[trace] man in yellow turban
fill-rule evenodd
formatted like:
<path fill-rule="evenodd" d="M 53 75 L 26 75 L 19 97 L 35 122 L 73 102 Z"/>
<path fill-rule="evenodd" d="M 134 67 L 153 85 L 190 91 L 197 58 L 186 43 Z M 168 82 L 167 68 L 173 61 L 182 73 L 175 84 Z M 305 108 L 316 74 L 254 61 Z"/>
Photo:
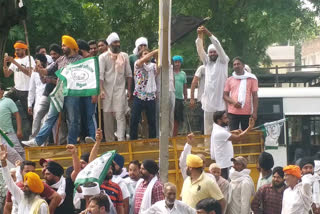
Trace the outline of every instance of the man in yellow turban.
<path fill-rule="evenodd" d="M 80 97 L 72 96 L 65 96 L 61 103 L 63 103 L 63 113 L 65 113 L 67 118 L 68 130 L 68 144 L 77 144 L 77 139 L 79 135 L 80 119 L 80 107 L 79 109 L 80 101 Z M 75 39 L 67 35 L 61 37 L 62 43 L 62 48 L 64 55 L 55 61 L 46 72 L 53 73 L 57 70 L 65 67 L 72 63 L 82 59 L 83 57 L 78 54 L 79 47 Z M 47 119 L 44 124 L 35 138 L 28 141 L 22 141 L 22 144 L 29 146 L 39 146 L 43 144 L 47 140 L 56 121 L 60 113 L 55 109 L 54 105 L 50 105 L 48 114 Z M 62 88 L 57 89 L 62 91 Z"/>
<path fill-rule="evenodd" d="M 307 178 L 309 177 L 303 177 L 300 183 L 301 175 L 301 171 L 299 166 L 293 165 L 289 165 L 283 168 L 284 176 L 286 183 L 288 187 L 283 193 L 282 208 L 282 213 L 289 214 L 294 214 L 299 213 L 304 214 L 308 214 L 311 209 L 312 201 L 312 181 Z"/>
<path fill-rule="evenodd" d="M 204 172 L 203 161 L 198 155 L 190 154 L 186 158 L 187 172 L 188 177 L 185 180 L 182 189 L 181 195 L 182 201 L 193 208 L 195 208 L 197 203 L 201 200 L 207 198 L 213 198 L 217 200 L 221 205 L 224 210 L 226 202 L 222 193 L 219 187 L 214 179 L 210 177 Z"/>
<path fill-rule="evenodd" d="M 40 194 L 44 191 L 44 186 L 40 178 L 37 174 L 33 172 L 29 172 L 24 175 L 24 186 L 22 190 L 17 186 L 11 177 L 8 169 L 6 159 L 7 161 L 7 149 L 4 145 L 0 145 L 0 157 L 2 169 L 3 177 L 8 188 L 12 195 L 18 203 L 18 214 L 49 214 L 49 208 L 47 203 L 45 200 L 41 199 Z"/>

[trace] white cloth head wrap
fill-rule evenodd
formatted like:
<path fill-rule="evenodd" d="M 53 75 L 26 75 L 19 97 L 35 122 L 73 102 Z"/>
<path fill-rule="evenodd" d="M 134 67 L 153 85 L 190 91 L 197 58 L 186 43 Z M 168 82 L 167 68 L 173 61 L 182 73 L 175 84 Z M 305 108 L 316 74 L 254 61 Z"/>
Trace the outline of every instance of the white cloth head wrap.
<path fill-rule="evenodd" d="M 138 55 L 138 48 L 140 45 L 144 45 L 148 46 L 148 42 L 147 38 L 143 37 L 138 38 L 135 42 L 135 47 L 133 51 L 133 54 Z"/>
<path fill-rule="evenodd" d="M 92 196 L 100 194 L 100 188 L 98 183 L 96 183 L 96 185 L 92 187 L 85 187 L 83 186 L 81 187 L 83 196 Z"/>
<path fill-rule="evenodd" d="M 111 43 L 116 41 L 120 41 L 120 39 L 117 33 L 113 32 L 107 37 L 107 39 L 106 40 L 109 46 L 110 44 L 111 46 Z"/>
<path fill-rule="evenodd" d="M 211 43 L 208 47 L 207 53 L 209 54 L 210 50 L 214 50 L 215 52 L 216 49 L 214 45 L 212 44 Z"/>

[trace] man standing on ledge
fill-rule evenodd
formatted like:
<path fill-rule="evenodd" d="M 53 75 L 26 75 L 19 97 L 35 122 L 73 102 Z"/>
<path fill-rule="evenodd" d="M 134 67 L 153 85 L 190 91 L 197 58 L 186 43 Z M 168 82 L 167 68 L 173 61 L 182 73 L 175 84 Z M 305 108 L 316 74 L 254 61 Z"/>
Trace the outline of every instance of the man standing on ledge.
<path fill-rule="evenodd" d="M 210 135 L 212 131 L 213 121 L 213 116 L 214 112 L 219 111 L 225 110 L 225 103 L 223 99 L 223 91 L 225 82 L 228 76 L 228 66 L 229 58 L 226 54 L 223 48 L 218 40 L 208 29 L 202 26 L 197 29 L 198 37 L 196 43 L 197 51 L 199 56 L 205 67 L 205 79 L 204 92 L 201 98 L 202 108 L 204 111 L 204 135 Z M 203 34 L 208 36 L 212 44 L 209 45 L 207 53 L 205 51 L 203 45 Z M 209 140 L 205 140 L 205 147 L 209 149 Z"/>
<path fill-rule="evenodd" d="M 239 129 L 239 125 L 241 124 L 241 129 L 244 130 L 248 128 L 249 122 L 249 118 L 251 117 L 255 120 L 257 119 L 258 103 L 258 94 L 257 96 L 258 88 L 258 81 L 255 75 L 246 71 L 244 68 L 245 66 L 244 61 L 239 57 L 235 57 L 233 60 L 233 67 L 234 71 L 231 77 L 228 78 L 225 84 L 224 93 L 224 99 L 228 105 L 228 115 L 231 121 L 230 130 L 234 130 Z"/>

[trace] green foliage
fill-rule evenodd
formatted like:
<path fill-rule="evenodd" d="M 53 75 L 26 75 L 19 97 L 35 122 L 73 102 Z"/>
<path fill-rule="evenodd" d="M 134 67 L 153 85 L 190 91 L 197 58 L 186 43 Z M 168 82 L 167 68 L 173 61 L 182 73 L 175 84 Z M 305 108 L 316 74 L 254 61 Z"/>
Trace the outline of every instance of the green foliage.
<path fill-rule="evenodd" d="M 265 55 L 265 51 L 268 46 L 275 43 L 285 43 L 298 44 L 303 40 L 319 34 L 319 28 L 316 24 L 315 17 L 319 12 L 320 4 L 318 0 L 309 0 L 315 4 L 317 10 L 313 11 L 303 8 L 301 0 L 200 0 L 174 0 L 172 7 L 172 17 L 179 14 L 204 18 L 208 17 L 212 18 L 206 23 L 207 28 L 219 39 L 230 59 L 236 56 L 242 56 L 251 67 L 255 67 L 261 62 L 265 64 L 270 63 L 270 59 Z M 105 38 L 113 31 L 119 33 L 122 49 L 131 54 L 136 38 L 143 36 L 147 37 L 149 41 L 149 47 L 156 48 L 158 43 L 159 1 L 153 0 L 74 0 L 65 1 L 61 0 L 50 1 L 40 0 L 24 1 L 28 9 L 28 17 L 27 22 L 32 53 L 36 45 L 42 44 L 48 47 L 51 43 L 61 43 L 61 35 L 68 34 L 77 39 L 81 38 L 87 40 Z M 172 46 L 172 55 L 178 54 L 184 56 L 184 68 L 194 68 L 198 66 L 199 62 L 195 46 L 196 30 Z M 16 27 L 11 30 L 8 47 L 12 47 L 14 40 L 21 37 L 22 27 Z M 206 47 L 210 41 L 206 39 Z"/>

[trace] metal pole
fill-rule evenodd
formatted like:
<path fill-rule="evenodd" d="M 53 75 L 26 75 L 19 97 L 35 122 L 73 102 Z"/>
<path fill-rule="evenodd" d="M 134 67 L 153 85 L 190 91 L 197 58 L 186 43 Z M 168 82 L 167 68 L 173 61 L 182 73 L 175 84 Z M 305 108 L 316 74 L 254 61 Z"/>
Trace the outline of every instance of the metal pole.
<path fill-rule="evenodd" d="M 22 20 L 22 21 L 24 28 L 26 43 L 28 48 L 27 51 L 29 62 L 29 67 L 27 68 L 29 71 L 30 76 L 32 71 L 31 68 L 31 61 L 30 46 L 28 36 L 27 26 L 26 24 L 26 20 Z"/>
<path fill-rule="evenodd" d="M 160 0 L 159 5 L 159 16 L 160 38 L 160 45 L 159 49 L 161 54 L 158 56 L 161 57 L 160 62 L 162 62 L 160 69 L 161 73 L 161 81 L 160 104 L 160 126 L 159 137 L 160 145 L 159 143 L 160 155 L 160 178 L 162 182 L 168 182 L 168 177 L 169 161 L 168 163 L 169 155 L 168 149 L 169 141 L 169 54 L 169 49 L 170 37 L 169 33 L 170 25 L 169 27 L 170 20 L 171 0 Z"/>

